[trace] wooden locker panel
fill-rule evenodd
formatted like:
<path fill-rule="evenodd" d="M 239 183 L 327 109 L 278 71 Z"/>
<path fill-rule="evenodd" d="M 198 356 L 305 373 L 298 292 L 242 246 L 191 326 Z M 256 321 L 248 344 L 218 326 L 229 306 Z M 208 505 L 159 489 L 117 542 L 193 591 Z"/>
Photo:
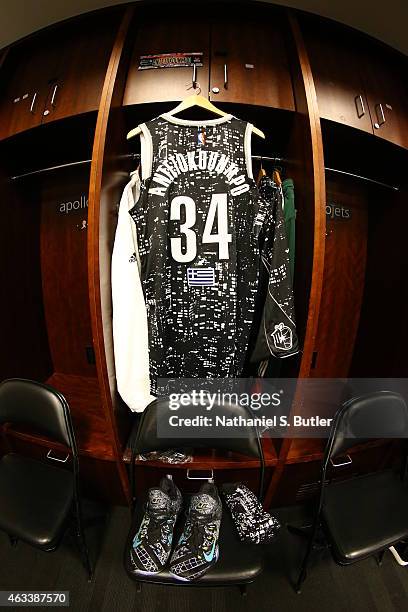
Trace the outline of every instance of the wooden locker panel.
<path fill-rule="evenodd" d="M 406 378 L 408 370 L 408 313 L 408 260 L 406 256 L 408 217 L 407 201 L 408 197 L 408 185 L 405 177 L 405 185 L 401 185 L 400 191 L 393 191 L 376 187 L 371 191 L 368 231 L 367 268 L 363 304 L 351 371 L 353 377 L 385 378 Z M 401 174 L 407 166 L 408 156 L 406 150 L 400 149 L 401 156 L 398 164 Z"/>
<path fill-rule="evenodd" d="M 0 70 L 8 54 L 10 49 L 9 47 L 4 47 L 0 52 Z"/>
<path fill-rule="evenodd" d="M 43 122 L 45 123 L 73 115 L 98 110 L 99 103 L 108 63 L 118 25 L 118 13 L 83 17 L 58 28 L 58 43 L 55 51 L 58 57 L 58 62 L 54 74 L 50 74 L 48 94 L 43 115 Z"/>
<path fill-rule="evenodd" d="M 114 454 L 110 428 L 107 423 L 106 417 L 101 404 L 101 395 L 97 376 L 91 377 L 55 373 L 45 382 L 60 391 L 68 401 L 72 417 L 78 448 L 81 455 L 91 456 L 102 459 L 112 459 Z"/>
<path fill-rule="evenodd" d="M 61 392 L 68 402 L 72 419 L 78 450 L 80 457 L 114 461 L 114 454 L 111 432 L 101 405 L 101 395 L 97 376 L 90 377 L 62 374 L 57 373 L 44 380 L 45 384 L 49 385 Z M 23 426 L 11 427 L 10 436 L 13 440 L 22 440 L 22 443 L 27 445 L 27 451 L 31 448 L 37 453 L 33 456 L 40 458 L 40 454 L 45 460 L 48 450 L 52 449 L 55 455 L 64 457 L 65 446 L 48 439 L 41 434 Z M 29 451 L 22 454 L 31 454 Z"/>
<path fill-rule="evenodd" d="M 303 503 L 307 500 L 316 497 L 319 490 L 321 467 L 326 440 L 308 439 L 295 439 L 292 444 L 282 478 L 273 501 L 274 506 L 291 505 L 295 503 Z M 356 477 L 390 468 L 399 465 L 400 459 L 400 442 L 393 440 L 372 440 L 364 444 L 358 445 L 349 450 L 348 454 L 352 460 L 351 464 L 336 467 L 329 465 L 328 480 L 335 482 Z"/>
<path fill-rule="evenodd" d="M 55 42 L 52 34 L 48 32 L 35 36 L 11 49 L 6 58 L 2 70 L 2 85 L 0 95 L 0 140 L 41 124 L 45 104 L 48 93 L 48 83 L 50 76 L 54 72 L 57 61 L 57 55 L 54 48 Z"/>
<path fill-rule="evenodd" d="M 326 177 L 327 192 L 326 209 L 331 214 L 326 216 L 326 242 L 323 286 L 318 328 L 315 344 L 315 353 L 311 376 L 319 378 L 333 377 L 347 377 L 352 359 L 355 340 L 358 327 L 363 296 L 367 253 L 368 211 L 368 196 L 363 187 L 355 181 L 328 173 Z"/>
<path fill-rule="evenodd" d="M 363 82 L 359 66 L 359 44 L 354 33 L 329 22 L 324 22 L 317 17 L 302 20 L 302 28 L 311 65 L 315 84 L 320 117 L 362 130 L 369 133 L 373 133 L 373 129 Z"/>
<path fill-rule="evenodd" d="M 392 51 L 373 43 L 370 47 L 366 48 L 364 56 L 364 76 L 366 87 L 368 103 L 374 128 L 375 135 L 403 147 L 408 148 L 408 86 L 407 82 L 408 62 Z"/>
<path fill-rule="evenodd" d="M 40 210 L 35 192 L 35 186 L 30 180 L 10 181 L 9 172 L 4 169 L 5 161 L 1 151 L 0 188 L 1 207 L 0 224 L 3 231 L 0 243 L 0 256 L 1 260 L 0 275 L 2 294 L 0 305 L 1 327 L 0 380 L 11 377 L 19 377 L 43 380 L 52 372 L 52 366 L 49 351 L 41 288 L 40 245 L 39 240 Z"/>
<path fill-rule="evenodd" d="M 158 9 L 155 13 L 142 16 L 138 19 L 138 29 L 135 33 L 135 44 L 131 59 L 123 101 L 124 106 L 149 102 L 156 102 L 179 101 L 192 94 L 195 90 L 191 88 L 192 83 L 193 71 L 191 67 L 162 68 L 143 70 L 138 70 L 140 56 L 160 53 L 197 52 L 203 52 L 203 67 L 198 67 L 196 77 L 203 95 L 207 96 L 209 81 L 209 25 L 203 13 L 198 20 L 187 11 L 182 14 L 167 14 Z"/>
<path fill-rule="evenodd" d="M 295 110 L 293 91 L 284 33 L 286 21 L 280 18 L 263 20 L 247 14 L 242 16 L 229 15 L 220 19 L 215 16 L 211 31 L 211 53 L 210 98 L 213 102 L 233 102 L 285 109 Z M 214 93 L 214 88 L 220 89 L 218 93 Z"/>
<path fill-rule="evenodd" d="M 54 372 L 89 376 L 96 375 L 95 365 L 89 362 L 88 356 L 93 346 L 89 307 L 87 267 L 87 233 L 89 169 L 62 169 L 44 177 L 41 192 L 41 264 L 43 296 L 49 343 L 53 364 Z"/>
<path fill-rule="evenodd" d="M 184 494 L 190 495 L 197 493 L 201 485 L 207 481 L 203 480 L 195 480 L 187 477 L 187 469 L 191 469 L 191 475 L 203 477 L 211 474 L 211 468 L 194 471 L 188 463 L 178 467 L 158 462 L 155 467 L 145 466 L 143 462 L 137 462 L 135 469 L 135 481 L 136 495 L 144 496 L 149 488 L 157 486 L 161 479 L 166 474 L 171 474 L 176 484 Z M 230 469 L 214 468 L 214 479 L 218 487 L 222 487 L 222 485 L 227 483 L 238 482 L 242 483 L 257 494 L 259 490 L 259 478 L 260 472 L 258 467 L 254 468 L 242 468 L 238 466 L 236 469 Z M 265 483 L 269 483 L 274 468 L 266 468 L 265 473 Z"/>
<path fill-rule="evenodd" d="M 125 499 L 121 490 L 115 462 L 109 459 L 102 459 L 84 455 L 79 450 L 79 484 L 84 498 L 102 500 L 116 504 L 125 504 Z M 63 446 L 36 436 L 9 429 L 7 437 L 9 448 L 6 452 L 15 452 L 25 456 L 63 469 L 72 470 L 72 461 L 70 457 L 66 463 L 57 463 L 52 459 L 46 457 L 51 449 L 51 456 L 64 460 L 67 455 L 67 450 Z"/>

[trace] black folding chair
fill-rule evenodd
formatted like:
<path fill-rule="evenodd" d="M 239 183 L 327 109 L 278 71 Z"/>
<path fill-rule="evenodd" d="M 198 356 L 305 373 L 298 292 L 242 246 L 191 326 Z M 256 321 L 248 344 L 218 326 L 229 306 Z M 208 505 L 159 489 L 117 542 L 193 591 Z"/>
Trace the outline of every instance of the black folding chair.
<path fill-rule="evenodd" d="M 75 516 L 76 533 L 84 565 L 91 581 L 92 571 L 84 533 L 79 492 L 79 477 L 78 454 L 68 403 L 62 394 L 50 387 L 30 380 L 14 378 L 3 381 L 0 385 L 0 424 L 6 423 L 28 427 L 32 433 L 41 433 L 51 439 L 64 445 L 67 449 L 67 459 L 72 454 L 72 471 L 15 453 L 9 453 L 0 458 L 0 529 L 8 534 L 13 546 L 20 540 L 44 551 L 52 551 L 56 549 L 64 533 L 73 510 Z"/>
<path fill-rule="evenodd" d="M 378 472 L 342 481 L 326 481 L 329 465 L 333 458 L 343 456 L 354 446 L 373 438 L 403 438 L 408 436 L 408 412 L 406 403 L 400 394 L 388 391 L 380 391 L 359 397 L 353 398 L 344 403 L 336 414 L 322 464 L 319 497 L 312 527 L 309 532 L 307 548 L 295 589 L 299 594 L 305 578 L 311 554 L 318 536 L 319 529 L 322 527 L 331 549 L 334 560 L 341 565 L 347 565 L 374 555 L 379 555 L 379 563 L 386 549 L 408 537 L 408 486 L 405 480 L 406 459 L 399 474 L 391 470 Z M 290 531 L 299 534 L 300 530 L 289 526 Z"/>
<path fill-rule="evenodd" d="M 219 541 L 220 557 L 217 563 L 197 582 L 180 582 L 165 569 L 159 573 L 147 576 L 139 572 L 131 562 L 131 549 L 134 535 L 141 521 L 144 512 L 145 498 L 135 500 L 132 525 L 126 545 L 124 559 L 125 568 L 129 576 L 138 583 L 147 582 L 166 585 L 189 586 L 226 586 L 237 585 L 245 595 L 247 584 L 253 582 L 263 569 L 263 547 L 252 544 L 243 543 L 239 540 L 234 523 L 228 511 L 223 508 Z M 178 437 L 176 431 L 173 437 L 159 437 L 160 422 L 165 423 L 169 416 L 169 400 L 161 399 L 151 403 L 143 413 L 131 445 L 130 479 L 133 493 L 135 489 L 134 464 L 136 454 L 186 447 L 219 449 L 227 450 L 258 458 L 259 462 L 259 497 L 262 497 L 265 464 L 262 446 L 257 427 L 248 427 L 243 433 L 242 437 L 197 438 L 189 439 Z M 229 417 L 242 415 L 246 418 L 253 416 L 249 409 L 242 406 L 232 405 L 215 405 L 211 411 L 211 416 L 222 415 Z M 181 417 L 190 417 L 194 414 L 192 405 L 180 407 L 176 414 Z M 192 466 L 186 463 L 187 468 Z"/>

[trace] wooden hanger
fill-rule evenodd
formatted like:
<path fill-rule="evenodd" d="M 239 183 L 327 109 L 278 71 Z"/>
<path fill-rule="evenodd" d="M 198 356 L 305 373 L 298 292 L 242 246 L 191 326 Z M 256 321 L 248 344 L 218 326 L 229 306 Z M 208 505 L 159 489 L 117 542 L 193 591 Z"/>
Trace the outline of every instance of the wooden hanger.
<path fill-rule="evenodd" d="M 283 170 L 276 168 L 274 168 L 273 171 L 273 181 L 279 186 L 281 186 L 282 182 L 281 176 L 280 173 Z"/>
<path fill-rule="evenodd" d="M 167 115 L 173 116 L 183 111 L 195 106 L 205 109 L 219 116 L 226 116 L 229 114 L 219 109 L 206 98 L 199 94 L 193 94 L 184 99 L 181 103 L 167 113 Z M 141 128 L 138 126 L 130 131 L 127 135 L 128 140 L 141 133 Z M 265 140 L 265 134 L 260 130 L 254 126 L 252 132 Z"/>
<path fill-rule="evenodd" d="M 261 160 L 260 167 L 257 179 L 257 184 L 258 186 L 262 179 L 262 178 L 266 176 L 266 172 L 264 168 L 263 169 L 262 157 L 261 155 Z"/>

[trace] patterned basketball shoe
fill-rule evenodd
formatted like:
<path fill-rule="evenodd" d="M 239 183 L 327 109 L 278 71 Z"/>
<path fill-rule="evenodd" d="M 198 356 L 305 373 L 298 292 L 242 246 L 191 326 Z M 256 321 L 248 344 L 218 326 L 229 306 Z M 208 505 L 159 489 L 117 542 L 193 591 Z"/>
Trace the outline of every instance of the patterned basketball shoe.
<path fill-rule="evenodd" d="M 191 502 L 183 532 L 173 553 L 170 563 L 170 571 L 178 580 L 191 581 L 200 578 L 205 572 L 217 562 L 219 554 L 218 539 L 222 513 L 222 507 L 216 486 L 207 482 L 201 488 L 199 492 L 191 498 Z"/>
<path fill-rule="evenodd" d="M 240 540 L 258 544 L 269 542 L 274 539 L 280 527 L 278 520 L 273 516 L 264 510 L 261 504 L 255 494 L 243 484 L 240 483 L 224 484 L 222 490 L 225 502 L 231 513 L 234 522 L 237 529 Z"/>
<path fill-rule="evenodd" d="M 182 495 L 170 477 L 166 476 L 161 481 L 159 487 L 149 489 L 145 513 L 139 528 L 134 538 L 131 553 L 132 562 L 137 570 L 144 574 L 152 574 L 160 572 L 168 561 L 170 555 L 173 535 L 173 529 L 182 505 Z"/>

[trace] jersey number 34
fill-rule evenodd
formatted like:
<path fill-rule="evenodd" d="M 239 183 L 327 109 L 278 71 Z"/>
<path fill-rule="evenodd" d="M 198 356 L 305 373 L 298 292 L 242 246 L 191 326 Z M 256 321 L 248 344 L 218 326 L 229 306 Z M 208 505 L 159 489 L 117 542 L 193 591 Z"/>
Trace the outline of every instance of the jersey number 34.
<path fill-rule="evenodd" d="M 194 228 L 196 221 L 196 205 L 194 200 L 188 196 L 177 196 L 171 201 L 170 208 L 170 219 L 180 221 L 182 217 L 182 209 L 184 209 L 185 222 L 180 224 L 180 237 L 174 237 L 170 238 L 171 250 L 171 254 L 174 260 L 183 263 L 190 262 L 197 256 L 197 234 Z M 226 193 L 212 195 L 202 237 L 202 243 L 218 243 L 218 252 L 220 260 L 229 259 L 229 244 L 232 240 L 232 236 L 228 231 L 228 202 Z M 216 216 L 218 232 L 212 233 Z M 183 237 L 184 235 L 184 253 L 182 247 Z"/>

